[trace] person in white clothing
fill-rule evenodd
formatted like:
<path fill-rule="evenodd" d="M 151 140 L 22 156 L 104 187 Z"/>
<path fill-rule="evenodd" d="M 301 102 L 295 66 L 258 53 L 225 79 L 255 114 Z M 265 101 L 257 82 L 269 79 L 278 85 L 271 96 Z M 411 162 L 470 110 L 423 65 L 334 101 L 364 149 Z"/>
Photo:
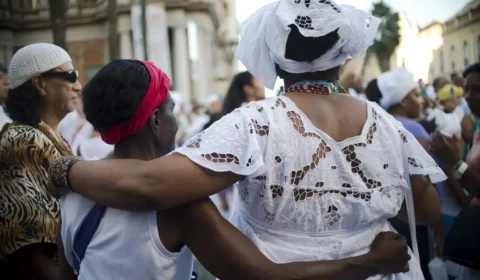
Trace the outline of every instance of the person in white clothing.
<path fill-rule="evenodd" d="M 462 121 L 465 115 L 463 110 L 460 105 L 464 92 L 463 88 L 448 84 L 438 90 L 436 99 L 438 103 L 437 108 L 433 109 L 426 117 L 427 121 L 434 121 L 435 124 L 438 130 L 448 137 L 457 136 L 455 137 L 462 138 Z"/>
<path fill-rule="evenodd" d="M 9 89 L 10 89 L 10 86 L 8 78 L 8 69 L 0 63 L 0 131 L 3 126 L 6 123 L 11 121 L 9 117 L 5 114 L 3 106 L 4 103 L 7 98 Z"/>
<path fill-rule="evenodd" d="M 433 182 L 444 180 L 445 175 L 414 137 L 397 121 L 377 105 L 338 92 L 339 67 L 349 58 L 362 56 L 374 40 L 381 19 L 349 6 L 339 6 L 330 0 L 314 1 L 280 0 L 263 7 L 243 23 L 237 56 L 251 73 L 272 90 L 278 76 L 284 80 L 286 91 L 282 96 L 251 103 L 232 112 L 167 156 L 147 162 L 135 160 L 104 160 L 88 162 L 63 159 L 70 164 L 62 170 L 55 168 L 50 173 L 69 180 L 55 179 L 53 184 L 63 189 L 67 187 L 99 203 L 136 211 L 170 209 L 217 193 L 237 182 L 240 198 L 230 220 L 241 231 L 274 263 L 301 261 L 340 261 L 370 252 L 375 238 L 379 233 L 393 230 L 387 219 L 396 216 L 406 219 L 404 202 L 406 195 L 408 208 L 416 212 L 409 215 L 411 222 L 427 223 L 440 218 L 440 214 L 430 208 L 430 203 L 438 202 L 438 198 L 428 178 Z M 354 273 L 353 269 L 346 269 L 326 276 L 310 279 L 349 279 L 353 278 L 422 280 L 423 276 L 417 258 L 412 255 L 408 272 L 364 275 L 358 272 L 348 277 L 342 273 Z M 261 279 L 276 279 L 265 276 Z"/>
<path fill-rule="evenodd" d="M 87 139 L 91 137 L 92 133 L 92 127 L 87 121 L 83 109 L 83 104 L 80 97 L 76 107 L 76 110 L 68 114 L 61 121 L 58 126 L 58 131 L 68 142 L 72 146 L 72 150 L 77 156 L 78 147 L 80 143 Z"/>
<path fill-rule="evenodd" d="M 78 146 L 77 155 L 82 157 L 86 159 L 97 158 L 104 158 L 108 156 L 112 153 L 114 149 L 113 145 L 106 144 L 101 138 L 100 134 L 96 131 L 92 131 L 92 136 L 84 141 Z"/>
<path fill-rule="evenodd" d="M 61 196 L 61 239 L 58 243 L 64 254 L 60 255 L 61 279 L 79 279 L 147 279 L 186 280 L 191 278 L 193 257 L 190 248 L 204 266 L 217 276 L 226 279 L 318 279 L 319 275 L 327 279 L 329 275 L 370 275 L 379 268 L 369 271 L 368 267 L 385 266 L 378 271 L 404 271 L 408 256 L 403 239 L 394 234 L 380 234 L 372 248 L 372 252 L 360 257 L 331 262 L 275 264 L 267 259 L 249 240 L 222 217 L 210 200 L 206 199 L 184 206 L 164 211 L 140 213 L 129 212 L 101 206 L 78 194 L 69 192 Z M 168 93 L 169 81 L 165 74 L 151 63 L 128 60 L 117 60 L 102 68 L 84 89 L 85 110 L 87 118 L 101 133 L 102 140 L 110 144 L 116 144 L 112 158 L 150 160 L 168 153 L 173 149 L 177 127 L 173 113 L 174 104 Z M 99 225 L 91 239 L 86 241 L 87 246 L 83 258 L 79 257 L 77 239 L 83 225 L 92 221 L 87 219 L 93 209 L 102 209 Z M 342 271 L 351 265 L 355 272 Z M 112 115 L 113 108 L 123 108 Z"/>

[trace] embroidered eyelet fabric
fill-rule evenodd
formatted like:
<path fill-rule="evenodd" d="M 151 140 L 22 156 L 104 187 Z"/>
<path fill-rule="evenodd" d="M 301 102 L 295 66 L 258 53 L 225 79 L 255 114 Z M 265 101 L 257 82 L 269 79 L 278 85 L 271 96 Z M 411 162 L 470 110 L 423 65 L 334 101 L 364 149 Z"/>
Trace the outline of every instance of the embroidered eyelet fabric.
<path fill-rule="evenodd" d="M 410 174 L 428 175 L 433 182 L 444 180 L 446 176 L 414 137 L 397 121 L 376 104 L 367 103 L 368 117 L 361 134 L 338 143 L 315 127 L 288 97 L 284 96 L 253 103 L 236 110 L 223 118 L 176 150 L 204 168 L 219 172 L 229 171 L 241 175 L 243 179 L 237 183 L 238 199 L 230 221 L 252 240 L 266 256 L 278 263 L 288 262 L 339 259 L 366 253 L 378 232 L 392 230 L 386 219 L 397 215 L 409 186 L 404 178 L 403 161 L 407 161 Z M 371 279 L 422 279 L 418 263 L 411 263 L 411 273 Z"/>

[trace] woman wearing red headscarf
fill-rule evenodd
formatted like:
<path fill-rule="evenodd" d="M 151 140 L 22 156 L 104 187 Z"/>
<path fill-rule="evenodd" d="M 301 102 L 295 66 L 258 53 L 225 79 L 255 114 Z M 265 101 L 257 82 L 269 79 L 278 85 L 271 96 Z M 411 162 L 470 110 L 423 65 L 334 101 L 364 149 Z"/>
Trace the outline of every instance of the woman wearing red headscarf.
<path fill-rule="evenodd" d="M 375 274 L 405 271 L 408 257 L 406 244 L 403 238 L 393 233 L 382 233 L 377 236 L 370 253 L 356 257 L 335 261 L 276 264 L 267 259 L 251 241 L 224 219 L 209 199 L 205 199 L 165 211 L 136 213 L 107 208 L 70 191 L 61 196 L 61 213 L 62 217 L 60 248 L 66 254 L 61 256 L 62 279 L 93 279 L 165 279 L 184 280 L 191 279 L 193 257 L 190 249 L 208 270 L 221 279 L 350 279 L 358 277 L 367 277 Z M 177 126 L 173 111 L 174 104 L 168 93 L 169 89 L 169 78 L 151 63 L 128 60 L 117 60 L 104 67 L 84 89 L 83 96 L 87 120 L 98 130 L 106 143 L 115 145 L 112 158 L 123 159 L 149 160 L 165 155 L 173 150 Z"/>

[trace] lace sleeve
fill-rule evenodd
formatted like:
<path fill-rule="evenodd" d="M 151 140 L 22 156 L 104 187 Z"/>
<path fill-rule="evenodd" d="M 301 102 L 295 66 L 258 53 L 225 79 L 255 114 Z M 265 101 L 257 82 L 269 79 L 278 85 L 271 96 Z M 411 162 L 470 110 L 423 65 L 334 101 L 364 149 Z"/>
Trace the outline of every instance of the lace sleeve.
<path fill-rule="evenodd" d="M 404 164 L 409 168 L 408 172 L 412 175 L 421 175 L 428 176 L 432 183 L 437 183 L 448 179 L 442 170 L 434 160 L 427 152 L 425 149 L 410 132 L 403 128 L 403 126 L 398 128 L 398 132 L 402 142 L 402 149 L 403 161 L 407 161 L 408 164 Z"/>
<path fill-rule="evenodd" d="M 238 109 L 216 122 L 206 130 L 197 135 L 175 151 L 184 155 L 197 164 L 205 168 L 218 172 L 232 172 L 239 175 L 248 176 L 254 174 L 260 167 L 264 165 L 263 154 L 269 131 L 269 124 L 264 115 L 254 106 L 249 106 Z"/>

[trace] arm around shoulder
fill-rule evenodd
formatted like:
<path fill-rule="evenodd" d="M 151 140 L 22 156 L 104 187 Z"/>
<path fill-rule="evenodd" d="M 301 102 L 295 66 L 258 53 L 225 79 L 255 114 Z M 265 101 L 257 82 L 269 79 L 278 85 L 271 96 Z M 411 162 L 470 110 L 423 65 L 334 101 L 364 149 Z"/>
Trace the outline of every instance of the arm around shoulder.
<path fill-rule="evenodd" d="M 194 163 L 185 156 L 177 154 L 172 154 L 152 161 L 126 160 L 118 160 L 82 161 L 74 164 L 69 171 L 68 178 L 73 190 L 84 196 L 105 206 L 132 211 L 153 211 L 167 209 L 209 196 L 226 188 L 238 180 L 239 176 L 229 172 L 215 172 L 202 167 Z"/>

